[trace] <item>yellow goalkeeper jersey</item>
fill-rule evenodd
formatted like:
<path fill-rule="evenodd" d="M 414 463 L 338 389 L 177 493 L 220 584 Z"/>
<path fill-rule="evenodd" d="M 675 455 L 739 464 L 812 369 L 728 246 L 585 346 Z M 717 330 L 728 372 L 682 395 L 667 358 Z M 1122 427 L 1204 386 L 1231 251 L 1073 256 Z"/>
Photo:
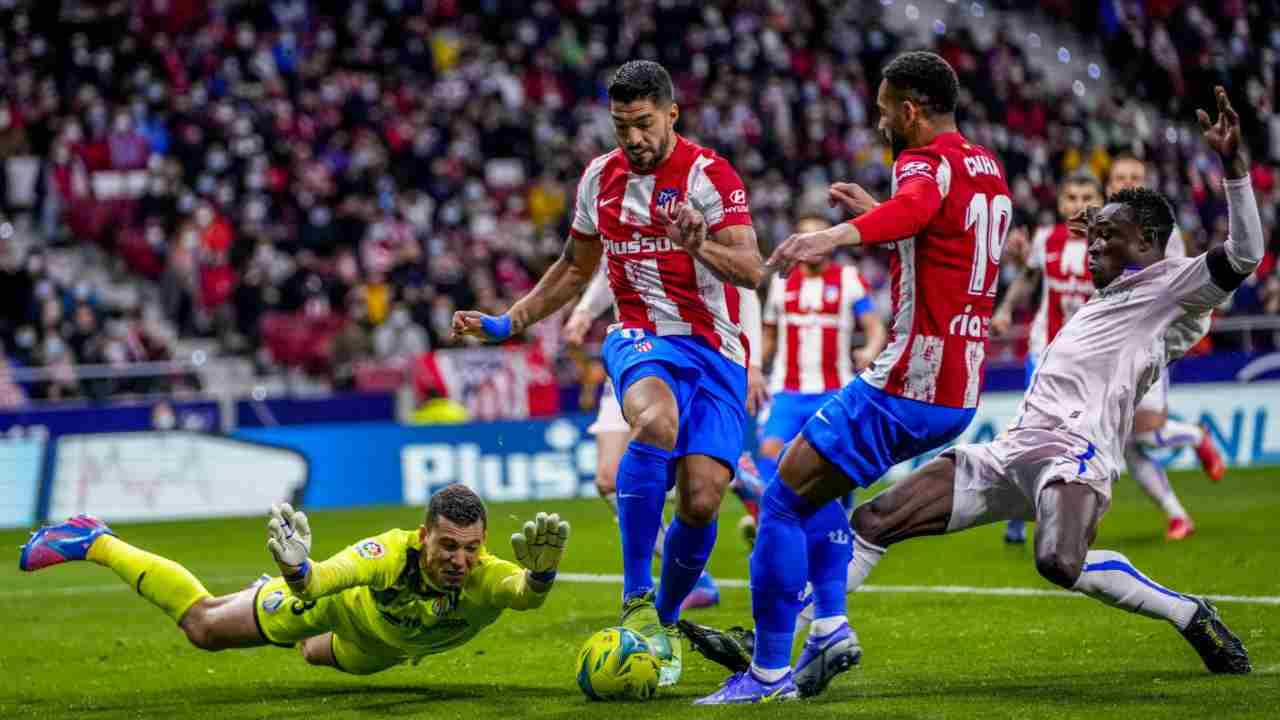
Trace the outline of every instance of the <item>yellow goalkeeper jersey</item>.
<path fill-rule="evenodd" d="M 525 610 L 542 606 L 547 594 L 534 592 L 527 583 L 525 570 L 514 563 L 496 557 L 481 549 L 478 562 L 459 591 L 435 589 L 422 575 L 419 560 L 422 548 L 418 530 L 394 530 L 356 543 L 324 561 L 313 564 L 304 590 L 292 592 L 279 579 L 260 591 L 256 612 L 265 635 L 274 642 L 289 643 L 330 630 L 368 653 L 405 659 L 443 652 L 467 642 L 499 617 L 505 609 Z"/>

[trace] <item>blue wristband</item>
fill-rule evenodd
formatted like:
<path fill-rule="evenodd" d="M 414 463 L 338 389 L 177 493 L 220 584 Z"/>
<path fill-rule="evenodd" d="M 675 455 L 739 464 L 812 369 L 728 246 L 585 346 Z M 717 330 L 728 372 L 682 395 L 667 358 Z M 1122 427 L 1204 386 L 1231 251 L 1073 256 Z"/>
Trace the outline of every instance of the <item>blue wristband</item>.
<path fill-rule="evenodd" d="M 499 341 L 507 339 L 511 336 L 511 320 L 508 314 L 504 314 L 497 317 L 485 316 L 481 318 L 481 324 L 484 331 L 491 339 Z"/>
<path fill-rule="evenodd" d="M 530 577 L 535 580 L 543 584 L 551 584 L 556 577 L 557 571 L 553 570 L 538 573 L 530 572 Z"/>
<path fill-rule="evenodd" d="M 310 568 L 309 560 L 304 560 L 304 563 L 299 567 L 295 573 L 283 575 L 283 579 L 288 583 L 296 583 L 305 580 L 309 572 Z"/>

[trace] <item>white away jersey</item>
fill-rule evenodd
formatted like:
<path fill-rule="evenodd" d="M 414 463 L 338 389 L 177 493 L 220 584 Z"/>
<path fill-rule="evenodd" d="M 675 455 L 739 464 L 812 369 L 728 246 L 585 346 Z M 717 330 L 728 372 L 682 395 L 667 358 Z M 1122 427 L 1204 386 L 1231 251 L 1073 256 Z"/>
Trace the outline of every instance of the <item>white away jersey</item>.
<path fill-rule="evenodd" d="M 1195 258 L 1170 258 L 1118 279 L 1094 295 L 1063 327 L 1044 352 L 1013 427 L 1065 431 L 1096 446 L 1099 458 L 1115 479 L 1118 475 L 1124 447 L 1130 433 L 1136 404 L 1172 360 L 1179 358 L 1209 330 L 1211 309 L 1230 294 L 1212 282 L 1205 254 Z"/>

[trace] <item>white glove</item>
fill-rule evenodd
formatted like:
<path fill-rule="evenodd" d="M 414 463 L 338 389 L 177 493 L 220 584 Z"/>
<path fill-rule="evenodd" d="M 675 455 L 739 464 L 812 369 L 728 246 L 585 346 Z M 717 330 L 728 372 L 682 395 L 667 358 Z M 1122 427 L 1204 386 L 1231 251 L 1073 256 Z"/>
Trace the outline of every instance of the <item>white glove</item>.
<path fill-rule="evenodd" d="M 518 562 L 536 576 L 545 576 L 556 572 L 570 533 L 570 524 L 560 519 L 557 513 L 548 514 L 539 512 L 532 521 L 528 521 L 524 524 L 522 532 L 514 533 L 511 537 L 512 548 Z"/>
<path fill-rule="evenodd" d="M 282 570 L 296 570 L 308 561 L 312 538 L 307 518 L 304 512 L 296 511 L 288 503 L 272 504 L 268 526 L 267 547 Z"/>

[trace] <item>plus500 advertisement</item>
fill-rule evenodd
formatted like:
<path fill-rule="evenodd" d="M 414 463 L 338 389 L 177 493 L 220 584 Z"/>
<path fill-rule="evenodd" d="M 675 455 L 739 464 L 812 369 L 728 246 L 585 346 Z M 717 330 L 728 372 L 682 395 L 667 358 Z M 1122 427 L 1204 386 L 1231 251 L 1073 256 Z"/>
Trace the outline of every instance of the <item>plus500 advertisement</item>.
<path fill-rule="evenodd" d="M 365 424 L 242 430 L 237 437 L 298 450 L 308 458 L 309 476 L 303 500 L 310 507 L 338 507 L 363 504 L 424 503 L 433 491 L 450 483 L 463 482 L 489 500 L 552 499 L 594 495 L 595 442 L 584 430 L 594 418 L 579 414 L 553 420 L 485 423 L 432 427 L 407 427 L 390 424 Z M 1280 383 L 1239 384 L 1227 383 L 1175 387 L 1170 398 L 1172 416 L 1206 424 L 1232 466 L 1280 465 Z M 994 393 L 985 395 L 975 418 L 960 441 L 970 443 L 988 442 L 1013 421 L 1022 395 L 1014 393 Z M 1190 448 L 1164 454 L 1160 459 L 1176 469 L 1198 467 Z M 929 458 L 919 458 L 895 467 L 888 477 L 896 480 Z"/>
<path fill-rule="evenodd" d="M 596 454 L 595 441 L 584 431 L 594 418 L 583 414 L 548 420 L 499 422 L 429 427 L 413 427 L 382 423 L 248 429 L 235 433 L 239 438 L 296 450 L 307 456 L 310 474 L 303 499 L 307 507 L 339 507 L 356 505 L 401 503 L 422 504 L 437 489 L 455 482 L 462 482 L 493 501 L 572 497 L 593 494 Z"/>

